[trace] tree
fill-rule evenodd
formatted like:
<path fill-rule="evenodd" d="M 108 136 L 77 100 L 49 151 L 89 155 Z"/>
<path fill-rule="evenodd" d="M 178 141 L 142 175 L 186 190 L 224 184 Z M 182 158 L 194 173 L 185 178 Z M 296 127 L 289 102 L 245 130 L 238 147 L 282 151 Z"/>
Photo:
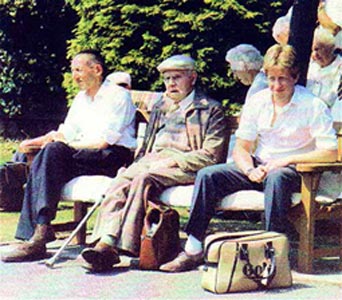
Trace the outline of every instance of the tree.
<path fill-rule="evenodd" d="M 281 1 L 233 0 L 222 1 L 212 0 L 183 0 L 179 1 L 169 0 L 105 0 L 101 1 L 87 0 L 67 0 L 79 16 L 79 21 L 75 30 L 75 38 L 71 40 L 68 54 L 70 58 L 79 50 L 90 47 L 102 50 L 110 69 L 127 71 L 132 75 L 134 88 L 152 90 L 162 89 L 162 82 L 156 69 L 157 65 L 164 59 L 173 54 L 182 53 L 191 55 L 197 62 L 197 67 L 200 74 L 200 85 L 218 99 L 229 98 L 232 94 L 237 95 L 237 89 L 242 86 L 238 86 L 230 73 L 227 79 L 227 67 L 224 59 L 226 51 L 230 48 L 242 42 L 253 44 L 262 51 L 273 43 L 270 29 L 277 15 L 284 11 Z M 72 96 L 71 80 L 70 74 L 66 74 L 65 86 Z M 242 102 L 243 99 L 238 97 L 233 102 Z"/>
<path fill-rule="evenodd" d="M 24 118 L 58 118 L 66 112 L 66 94 L 62 86 L 63 74 L 67 69 L 69 62 L 66 58 L 66 42 L 71 36 L 71 31 L 77 19 L 73 11 L 61 0 L 22 0 L 6 1 L 0 3 L 0 64 L 1 68 L 0 83 L 0 114 L 8 116 L 20 116 Z"/>

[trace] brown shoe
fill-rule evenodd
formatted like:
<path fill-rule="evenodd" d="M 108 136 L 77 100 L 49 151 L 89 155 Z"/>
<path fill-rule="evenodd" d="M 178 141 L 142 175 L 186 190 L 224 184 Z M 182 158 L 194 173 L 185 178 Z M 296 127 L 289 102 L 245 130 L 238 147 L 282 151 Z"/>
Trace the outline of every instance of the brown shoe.
<path fill-rule="evenodd" d="M 51 225 L 41 224 L 37 224 L 39 225 L 36 225 L 34 235 L 31 237 L 30 241 L 34 242 L 35 241 L 46 243 L 56 240 L 54 231 L 53 230 Z"/>
<path fill-rule="evenodd" d="M 25 242 L 14 246 L 14 249 L 6 253 L 1 254 L 1 260 L 4 262 L 23 262 L 28 261 L 39 260 L 45 258 L 46 254 L 46 247 L 44 243 L 36 242 L 28 241 L 30 242 Z"/>
<path fill-rule="evenodd" d="M 83 258 L 88 264 L 84 267 L 89 270 L 93 272 L 104 272 L 112 269 L 114 264 L 120 263 L 120 260 L 117 249 L 109 245 L 102 242 L 98 242 L 94 248 L 87 248 L 82 251 L 81 254 Z"/>
<path fill-rule="evenodd" d="M 198 254 L 194 255 L 189 255 L 184 251 L 180 253 L 179 253 L 177 257 L 173 260 L 167 263 L 160 266 L 160 270 L 166 272 L 181 272 L 190 270 L 195 269 L 195 268 L 203 263 L 203 254 L 202 252 Z"/>

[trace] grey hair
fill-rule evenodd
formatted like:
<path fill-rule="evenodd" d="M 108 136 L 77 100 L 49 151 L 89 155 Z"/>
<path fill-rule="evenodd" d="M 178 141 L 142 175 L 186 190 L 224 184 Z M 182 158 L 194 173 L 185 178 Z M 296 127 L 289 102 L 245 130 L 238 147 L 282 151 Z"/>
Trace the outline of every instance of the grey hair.
<path fill-rule="evenodd" d="M 241 44 L 227 51 L 225 58 L 225 60 L 229 63 L 232 70 L 241 71 L 255 70 L 259 71 L 262 67 L 263 63 L 263 57 L 258 49 L 253 46 L 249 44 Z"/>

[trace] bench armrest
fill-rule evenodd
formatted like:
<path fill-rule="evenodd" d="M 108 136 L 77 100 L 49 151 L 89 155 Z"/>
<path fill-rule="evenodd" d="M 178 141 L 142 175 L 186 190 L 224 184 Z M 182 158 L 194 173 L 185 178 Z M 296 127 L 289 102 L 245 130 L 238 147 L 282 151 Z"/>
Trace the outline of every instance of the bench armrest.
<path fill-rule="evenodd" d="M 342 162 L 333 162 L 329 163 L 303 163 L 297 164 L 296 169 L 298 172 L 303 173 L 313 172 L 316 173 L 321 173 L 326 171 L 330 171 L 337 172 L 342 171 Z"/>

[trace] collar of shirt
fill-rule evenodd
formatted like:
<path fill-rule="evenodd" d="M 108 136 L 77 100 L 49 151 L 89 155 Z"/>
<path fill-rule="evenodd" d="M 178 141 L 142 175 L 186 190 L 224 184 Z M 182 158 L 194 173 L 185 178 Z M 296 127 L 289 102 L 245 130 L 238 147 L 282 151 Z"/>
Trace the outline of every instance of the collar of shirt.
<path fill-rule="evenodd" d="M 108 85 L 106 82 L 102 83 L 102 84 L 97 92 L 94 97 L 94 102 L 92 99 L 86 92 L 87 91 L 82 91 L 82 92 L 84 95 L 84 97 L 89 104 L 90 104 L 101 99 L 106 98 L 108 94 L 119 93 L 125 92 L 128 93 L 125 89 L 120 86 L 112 85 Z"/>
<path fill-rule="evenodd" d="M 194 100 L 195 91 L 193 90 L 188 96 L 179 102 L 179 106 L 182 112 L 186 112 L 185 111 L 187 108 Z"/>
<path fill-rule="evenodd" d="M 286 105 L 282 107 L 278 107 L 277 112 L 282 113 L 287 111 L 292 107 L 298 105 L 298 104 L 300 101 L 300 90 L 302 87 L 297 85 L 294 87 L 294 91 L 292 96 L 290 100 Z M 272 98 L 272 94 L 270 91 L 269 96 L 269 101 L 268 99 L 270 105 L 266 105 L 266 107 L 272 108 L 274 111 L 275 107 Z"/>

